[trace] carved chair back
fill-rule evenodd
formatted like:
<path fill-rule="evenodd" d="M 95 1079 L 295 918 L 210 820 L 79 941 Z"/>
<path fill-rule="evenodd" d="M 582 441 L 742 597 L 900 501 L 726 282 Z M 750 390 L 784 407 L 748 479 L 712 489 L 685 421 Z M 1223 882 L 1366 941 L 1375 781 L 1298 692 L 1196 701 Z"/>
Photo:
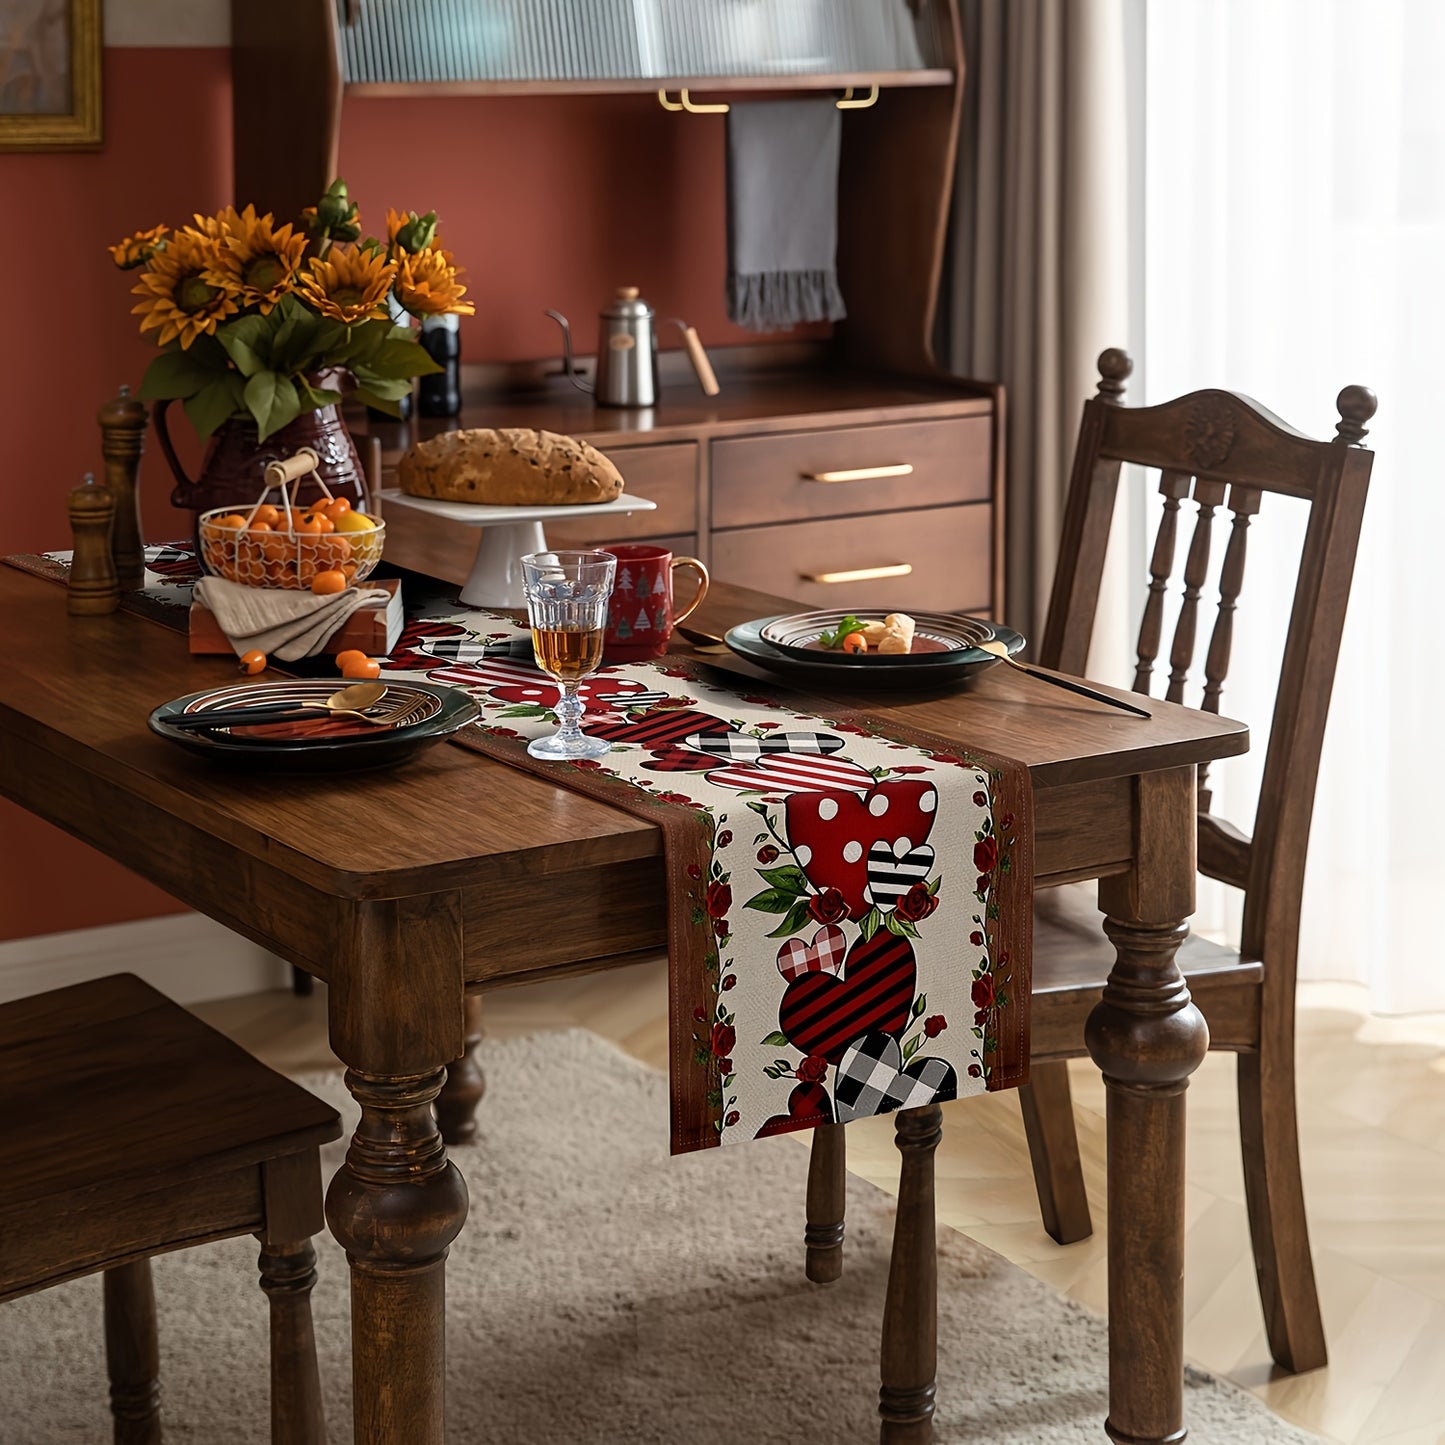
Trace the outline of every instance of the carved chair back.
<path fill-rule="evenodd" d="M 1199 778 L 1199 866 L 1203 873 L 1245 890 L 1242 953 L 1266 961 L 1266 993 L 1291 1008 L 1305 858 L 1322 742 L 1373 456 L 1360 445 L 1377 404 L 1372 392 L 1354 385 L 1339 393 L 1337 434 L 1325 443 L 1302 435 L 1247 397 L 1221 390 L 1200 391 L 1156 406 L 1129 409 L 1120 403 L 1132 362 L 1125 352 L 1110 349 L 1101 355 L 1099 394 L 1085 404 L 1063 526 L 1060 554 L 1039 661 L 1043 665 L 1079 675 L 1086 667 L 1121 467 L 1129 462 L 1158 472 L 1162 509 L 1150 559 L 1148 589 L 1138 636 L 1134 691 L 1146 694 L 1165 665 L 1160 656 L 1166 597 L 1175 571 L 1181 512 L 1191 533 L 1183 556 L 1180 605 L 1167 656 L 1163 696 L 1181 703 L 1196 655 L 1215 521 L 1222 508 L 1231 517 L 1218 579 L 1217 605 L 1203 661 L 1203 709 L 1218 712 L 1230 662 L 1235 610 L 1243 586 L 1249 526 L 1267 494 L 1303 499 L 1309 508 L 1252 838 L 1212 814 L 1206 769 Z"/>

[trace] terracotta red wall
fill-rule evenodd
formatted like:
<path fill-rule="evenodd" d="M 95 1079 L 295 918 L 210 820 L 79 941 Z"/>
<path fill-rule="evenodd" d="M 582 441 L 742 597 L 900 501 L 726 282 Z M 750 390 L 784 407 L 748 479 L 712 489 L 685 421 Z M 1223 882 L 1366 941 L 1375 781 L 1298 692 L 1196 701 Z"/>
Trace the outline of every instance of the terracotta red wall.
<path fill-rule="evenodd" d="M 638 284 L 662 317 L 685 316 L 711 346 L 753 339 L 725 320 L 724 129 L 720 119 L 663 113 L 653 96 L 482 100 L 355 100 L 345 106 L 341 166 L 371 230 L 381 230 L 387 205 L 440 211 L 448 243 L 468 269 L 478 315 L 463 324 L 464 358 L 494 360 L 561 354 L 558 328 L 541 313 L 551 306 L 570 316 L 579 350 L 594 349 L 598 307 L 618 284 Z M 0 155 L 0 275 L 7 277 L 0 344 L 0 402 L 6 422 L 0 460 L 0 553 L 68 545 L 63 495 L 99 462 L 94 410 L 124 380 L 136 386 L 153 349 L 140 339 L 129 311 L 131 278 L 113 269 L 103 247 L 132 230 L 218 207 L 231 199 L 229 55 L 225 49 L 107 49 L 105 57 L 105 148 L 96 154 Z M 0 940 L 174 911 L 172 900 L 56 831 L 0 801 Z M 153 447 L 141 468 L 145 528 L 150 540 L 168 539 L 170 481 Z"/>

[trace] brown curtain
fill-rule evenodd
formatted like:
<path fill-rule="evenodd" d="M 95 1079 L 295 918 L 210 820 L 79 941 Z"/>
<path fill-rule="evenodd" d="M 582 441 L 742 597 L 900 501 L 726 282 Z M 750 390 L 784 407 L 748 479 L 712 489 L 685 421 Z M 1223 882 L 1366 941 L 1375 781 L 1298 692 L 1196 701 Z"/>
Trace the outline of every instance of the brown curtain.
<path fill-rule="evenodd" d="M 1082 402 L 1094 391 L 1096 354 L 1128 339 L 1128 234 L 1124 0 L 962 0 L 966 87 L 937 355 L 956 375 L 1002 381 L 1007 389 L 1006 570 L 1008 621 L 1031 637 L 1040 636 L 1053 570 L 1063 503 Z"/>

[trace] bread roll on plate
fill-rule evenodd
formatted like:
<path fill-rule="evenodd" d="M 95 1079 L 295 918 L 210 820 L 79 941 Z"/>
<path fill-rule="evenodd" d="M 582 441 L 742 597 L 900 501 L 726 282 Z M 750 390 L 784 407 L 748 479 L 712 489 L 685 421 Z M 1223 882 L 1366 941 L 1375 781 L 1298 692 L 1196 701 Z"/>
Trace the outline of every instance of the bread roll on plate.
<path fill-rule="evenodd" d="M 886 616 L 883 622 L 883 632 L 876 645 L 876 650 L 881 655 L 900 654 L 910 654 L 917 623 L 910 615 L 895 613 Z"/>

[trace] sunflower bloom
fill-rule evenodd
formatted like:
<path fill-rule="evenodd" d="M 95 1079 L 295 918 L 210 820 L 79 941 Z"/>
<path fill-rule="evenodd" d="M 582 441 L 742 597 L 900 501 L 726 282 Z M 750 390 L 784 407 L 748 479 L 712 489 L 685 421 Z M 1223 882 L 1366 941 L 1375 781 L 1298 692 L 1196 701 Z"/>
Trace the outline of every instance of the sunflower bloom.
<path fill-rule="evenodd" d="M 206 279 L 234 291 L 243 306 L 257 305 L 263 315 L 269 314 L 283 295 L 287 294 L 295 283 L 307 242 L 305 234 L 296 233 L 290 223 L 274 229 L 271 213 L 259 218 L 249 205 L 227 235 L 219 238 L 216 266 Z"/>
<path fill-rule="evenodd" d="M 169 234 L 170 228 L 164 224 L 136 233 L 107 248 L 117 268 L 125 270 L 133 269 L 148 262 L 154 254 L 165 249 L 166 243 L 165 237 Z"/>
<path fill-rule="evenodd" d="M 164 250 L 152 255 L 147 271 L 131 292 L 143 298 L 131 311 L 142 317 L 140 331 L 159 329 L 158 341 L 162 346 L 178 338 L 184 351 L 200 336 L 213 334 L 219 323 L 239 309 L 233 288 L 213 279 L 217 256 L 216 240 L 187 228 L 175 234 Z"/>
<path fill-rule="evenodd" d="M 474 303 L 462 301 L 466 288 L 458 283 L 458 273 L 452 253 L 434 245 L 411 255 L 404 255 L 400 258 L 395 286 L 398 299 L 407 311 L 416 316 L 448 314 L 475 315 Z"/>
<path fill-rule="evenodd" d="M 241 233 L 246 219 L 232 207 L 228 205 L 212 216 L 204 216 L 198 213 L 194 214 L 194 230 L 200 235 L 215 240 L 221 240 L 228 236 Z M 248 206 L 245 215 L 253 224 L 255 220 L 254 206 Z"/>
<path fill-rule="evenodd" d="M 394 255 L 397 249 L 405 253 L 417 253 L 431 246 L 434 242 L 437 220 L 436 211 L 431 211 L 420 216 L 414 211 L 399 212 L 388 207 L 387 218 L 387 233 L 390 253 Z"/>
<path fill-rule="evenodd" d="M 397 268 L 381 252 L 367 248 L 334 246 L 324 258 L 312 257 L 298 282 L 298 295 L 321 314 L 346 324 L 387 316 L 386 301 Z"/>

